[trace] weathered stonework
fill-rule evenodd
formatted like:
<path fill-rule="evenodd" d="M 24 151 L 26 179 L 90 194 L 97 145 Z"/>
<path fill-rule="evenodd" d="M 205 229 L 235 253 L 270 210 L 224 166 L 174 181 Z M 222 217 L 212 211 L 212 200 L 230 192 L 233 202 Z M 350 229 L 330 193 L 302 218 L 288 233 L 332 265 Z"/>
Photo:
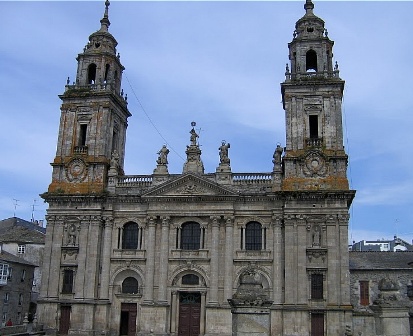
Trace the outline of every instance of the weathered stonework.
<path fill-rule="evenodd" d="M 304 17 L 297 21 L 293 40 L 288 45 L 291 61 L 281 88 L 286 120 L 286 146 L 274 148 L 272 172 L 234 173 L 230 167 L 229 143 L 221 142 L 218 165 L 215 173 L 205 173 L 194 122 L 190 133 L 182 174 L 170 174 L 168 170 L 168 149 L 163 145 L 151 175 L 124 175 L 124 163 L 127 119 L 131 115 L 121 89 L 122 66 L 116 51 L 117 42 L 109 32 L 108 1 L 100 30 L 91 35 L 83 53 L 78 55 L 78 69 L 75 82 L 66 86 L 62 99 L 61 118 L 56 156 L 53 162 L 52 182 L 43 197 L 49 204 L 47 233 L 39 318 L 50 333 L 77 335 L 234 335 L 344 335 L 352 324 L 353 313 L 350 301 L 348 242 L 348 211 L 355 194 L 349 187 L 346 175 L 347 156 L 344 150 L 341 105 L 344 83 L 332 58 L 333 43 L 325 33 L 324 21 L 314 15 L 312 1 L 306 0 Z M 245 305 L 238 301 L 244 274 L 253 269 L 260 281 L 257 298 Z"/>

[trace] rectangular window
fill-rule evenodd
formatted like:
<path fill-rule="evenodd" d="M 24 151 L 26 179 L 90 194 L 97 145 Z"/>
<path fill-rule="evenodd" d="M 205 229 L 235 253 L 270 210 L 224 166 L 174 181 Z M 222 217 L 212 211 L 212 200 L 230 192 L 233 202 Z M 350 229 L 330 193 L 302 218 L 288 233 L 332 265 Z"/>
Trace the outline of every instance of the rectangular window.
<path fill-rule="evenodd" d="M 0 284 L 4 285 L 7 284 L 8 272 L 8 268 L 9 268 L 8 264 L 0 264 Z"/>
<path fill-rule="evenodd" d="M 322 313 L 311 313 L 311 336 L 324 336 L 324 314 Z"/>
<path fill-rule="evenodd" d="M 79 142 L 79 146 L 86 146 L 87 125 L 88 126 L 89 125 L 85 124 L 81 124 L 80 127 Z"/>
<path fill-rule="evenodd" d="M 26 251 L 26 246 L 23 244 L 19 244 L 18 247 L 18 254 L 24 254 Z"/>
<path fill-rule="evenodd" d="M 364 306 L 368 306 L 369 304 L 369 281 L 359 281 L 360 289 L 360 304 Z"/>
<path fill-rule="evenodd" d="M 310 137 L 312 139 L 316 139 L 319 137 L 318 132 L 318 115 L 309 115 L 309 119 Z"/>
<path fill-rule="evenodd" d="M 73 291 L 74 270 L 64 270 L 63 279 L 62 293 L 67 293 L 65 294 L 72 293 Z"/>
<path fill-rule="evenodd" d="M 9 293 L 7 292 L 5 293 L 4 294 L 4 303 L 8 303 L 9 301 Z"/>
<path fill-rule="evenodd" d="M 20 293 L 19 296 L 18 304 L 19 306 L 22 305 L 23 301 L 23 294 Z"/>
<path fill-rule="evenodd" d="M 27 270 L 23 269 L 21 275 L 21 282 L 24 282 L 25 280 L 26 275 L 26 271 Z"/>
<path fill-rule="evenodd" d="M 323 274 L 312 274 L 311 277 L 311 299 L 323 299 Z"/>

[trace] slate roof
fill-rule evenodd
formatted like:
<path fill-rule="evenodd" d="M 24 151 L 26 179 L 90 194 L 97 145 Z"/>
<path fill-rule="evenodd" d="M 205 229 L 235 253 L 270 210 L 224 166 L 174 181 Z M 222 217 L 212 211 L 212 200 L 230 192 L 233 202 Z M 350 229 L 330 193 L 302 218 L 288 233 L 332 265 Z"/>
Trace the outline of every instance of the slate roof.
<path fill-rule="evenodd" d="M 37 265 L 36 265 L 23 259 L 24 258 L 19 257 L 5 251 L 1 251 L 0 254 L 0 261 L 3 261 L 13 263 L 17 263 L 35 267 L 39 266 Z"/>
<path fill-rule="evenodd" d="M 359 252 L 349 251 L 349 265 L 350 271 L 355 270 L 399 270 L 404 269 L 413 271 L 413 252 L 411 251 L 388 252 L 368 251 L 363 252 Z"/>
<path fill-rule="evenodd" d="M 45 235 L 46 229 L 40 226 L 35 223 L 29 222 L 22 219 L 15 217 L 14 217 L 0 221 L 0 242 L 32 243 L 39 244 L 44 244 L 45 240 Z"/>

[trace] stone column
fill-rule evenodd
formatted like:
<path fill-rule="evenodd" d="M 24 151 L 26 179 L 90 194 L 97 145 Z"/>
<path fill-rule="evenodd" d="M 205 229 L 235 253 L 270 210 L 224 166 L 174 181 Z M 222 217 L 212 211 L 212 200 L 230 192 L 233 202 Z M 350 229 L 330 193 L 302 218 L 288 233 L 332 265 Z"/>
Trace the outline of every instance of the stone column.
<path fill-rule="evenodd" d="M 201 232 L 200 233 L 200 249 L 204 249 L 204 235 L 205 229 L 202 225 L 200 228 Z"/>
<path fill-rule="evenodd" d="M 97 290 L 98 268 L 98 259 L 100 250 L 100 246 L 102 242 L 100 238 L 101 220 L 101 216 L 90 216 L 89 226 L 89 230 L 87 238 L 87 250 L 88 252 L 86 260 L 86 274 L 84 286 L 85 288 L 85 298 L 95 298 L 97 294 L 96 288 Z"/>
<path fill-rule="evenodd" d="M 211 216 L 212 225 L 211 246 L 210 277 L 211 275 L 209 302 L 209 304 L 218 304 L 218 279 L 219 257 L 219 217 Z"/>
<path fill-rule="evenodd" d="M 46 218 L 48 223 L 47 227 L 47 231 L 45 239 L 44 256 L 44 260 L 43 264 L 44 268 L 42 274 L 42 278 L 40 296 L 43 298 L 52 296 L 57 297 L 58 290 L 54 290 L 52 295 L 50 284 L 48 283 L 54 278 L 49 274 L 52 272 L 53 256 L 55 256 L 52 251 L 53 251 L 53 245 L 55 238 L 55 232 L 57 229 L 57 221 L 55 216 L 47 216 Z M 55 272 L 54 274 L 59 274 L 59 272 Z M 60 258 L 59 260 L 59 268 L 60 266 Z"/>
<path fill-rule="evenodd" d="M 88 225 L 89 221 L 89 216 L 81 216 L 79 219 L 80 223 L 79 242 L 79 252 L 77 260 L 78 262 L 78 266 L 76 274 L 75 283 L 75 298 L 85 298 L 85 282 L 86 282 L 85 278 L 87 274 L 86 269 L 87 255 L 86 257 L 88 246 L 87 247 L 88 239 L 88 235 L 89 229 Z"/>
<path fill-rule="evenodd" d="M 64 224 L 68 217 L 62 216 L 54 216 L 54 222 L 51 240 L 51 245 L 50 266 L 48 270 L 50 276 L 48 280 L 47 297 L 53 297 L 57 298 L 59 295 L 59 288 L 61 283 L 61 279 L 58 275 L 56 278 L 56 274 L 61 274 L 60 270 L 61 258 L 61 254 L 62 240 L 64 233 Z"/>
<path fill-rule="evenodd" d="M 339 232 L 340 234 L 339 238 L 340 244 L 340 258 L 341 262 L 340 266 L 341 286 L 340 305 L 350 305 L 350 285 L 349 283 L 350 279 L 348 266 L 349 262 L 348 243 L 348 228 L 349 214 L 338 215 Z"/>
<path fill-rule="evenodd" d="M 158 299 L 159 303 L 167 303 L 166 294 L 166 286 L 168 269 L 169 249 L 169 227 L 170 223 L 169 220 L 170 218 L 165 216 L 162 219 L 161 243 L 161 247 L 159 271 L 159 280 L 158 295 Z"/>
<path fill-rule="evenodd" d="M 155 217 L 148 217 L 148 228 L 147 251 L 146 269 L 145 280 L 145 288 L 144 303 L 153 303 L 153 285 L 154 279 L 155 257 Z"/>
<path fill-rule="evenodd" d="M 112 247 L 112 232 L 113 218 L 105 218 L 104 223 L 104 237 L 103 241 L 104 247 L 103 245 L 102 265 L 101 276 L 100 293 L 99 297 L 102 299 L 109 300 L 109 288 L 110 266 L 110 259 Z"/>
<path fill-rule="evenodd" d="M 224 302 L 226 303 L 228 299 L 232 297 L 233 267 L 233 225 L 234 225 L 233 221 L 233 217 L 226 217 L 225 231 L 226 235 L 225 241 L 226 245 L 225 250 L 225 259 L 224 282 Z"/>
<path fill-rule="evenodd" d="M 297 271 L 298 266 L 297 261 L 297 224 L 294 215 L 287 215 L 285 219 L 285 241 L 284 245 L 285 267 L 285 303 L 290 304 L 295 304 L 297 301 L 297 288 L 298 284 Z"/>
<path fill-rule="evenodd" d="M 177 291 L 172 291 L 171 308 L 171 333 L 174 334 L 177 332 L 176 327 L 177 309 Z"/>
<path fill-rule="evenodd" d="M 205 333 L 205 310 L 206 296 L 206 292 L 201 292 L 201 303 L 200 320 L 200 336 L 204 335 Z"/>
<path fill-rule="evenodd" d="M 283 282 L 284 274 L 283 247 L 282 230 L 282 226 L 281 217 L 275 216 L 272 218 L 273 232 L 273 298 L 274 304 L 281 304 L 283 301 Z"/>

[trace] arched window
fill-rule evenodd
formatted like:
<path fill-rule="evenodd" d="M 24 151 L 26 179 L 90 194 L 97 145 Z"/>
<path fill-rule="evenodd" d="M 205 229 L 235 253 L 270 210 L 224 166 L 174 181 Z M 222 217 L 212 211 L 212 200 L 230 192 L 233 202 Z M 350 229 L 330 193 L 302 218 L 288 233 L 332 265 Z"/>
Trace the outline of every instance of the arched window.
<path fill-rule="evenodd" d="M 96 68 L 97 68 L 96 64 L 93 64 L 93 63 L 89 65 L 88 70 L 88 78 L 87 83 L 90 84 L 94 84 L 96 80 Z"/>
<path fill-rule="evenodd" d="M 318 71 L 317 62 L 317 55 L 315 51 L 313 50 L 308 50 L 306 54 L 306 71 L 309 72 L 316 72 Z"/>
<path fill-rule="evenodd" d="M 197 275 L 193 274 L 187 274 L 183 276 L 181 281 L 182 285 L 199 285 L 199 277 Z"/>
<path fill-rule="evenodd" d="M 246 225 L 245 232 L 245 249 L 248 250 L 261 250 L 262 248 L 262 227 L 260 223 L 256 222 L 251 222 Z"/>
<path fill-rule="evenodd" d="M 108 80 L 109 73 L 110 67 L 110 66 L 111 65 L 107 64 L 106 63 L 105 72 L 104 82 L 107 82 Z"/>
<path fill-rule="evenodd" d="M 188 250 L 196 250 L 200 249 L 200 241 L 201 231 L 200 224 L 199 224 L 195 222 L 190 222 L 183 224 L 181 230 L 181 249 Z"/>
<path fill-rule="evenodd" d="M 129 294 L 138 294 L 139 292 L 139 285 L 137 279 L 136 279 L 133 277 L 126 277 L 122 284 L 122 293 Z"/>
<path fill-rule="evenodd" d="M 122 249 L 137 249 L 138 245 L 138 224 L 133 222 L 129 222 L 124 225 L 123 230 L 122 245 Z"/>

